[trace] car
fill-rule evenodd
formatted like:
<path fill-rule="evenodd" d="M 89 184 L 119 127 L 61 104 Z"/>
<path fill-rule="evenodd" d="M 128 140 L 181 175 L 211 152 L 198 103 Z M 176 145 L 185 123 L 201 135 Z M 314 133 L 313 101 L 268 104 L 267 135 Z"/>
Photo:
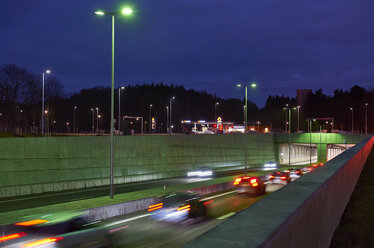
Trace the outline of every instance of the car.
<path fill-rule="evenodd" d="M 266 193 L 266 184 L 265 186 L 263 179 L 262 181 L 259 177 L 251 176 L 244 176 L 242 177 L 238 177 L 234 180 L 233 185 L 236 189 L 236 192 L 240 194 L 241 193 L 254 194 L 258 195 L 262 195 Z"/>
<path fill-rule="evenodd" d="M 296 179 L 303 175 L 304 174 L 302 170 L 298 168 L 291 168 L 285 171 L 288 172 L 291 178 L 292 179 Z"/>
<path fill-rule="evenodd" d="M 148 207 L 148 212 L 151 212 L 150 218 L 161 222 L 180 223 L 189 219 L 195 219 L 200 218 L 204 219 L 207 215 L 207 205 L 212 201 L 207 201 L 203 200 L 199 194 L 189 191 L 183 191 L 170 194 L 163 196 L 161 202 L 152 205 Z"/>
<path fill-rule="evenodd" d="M 207 166 L 202 166 L 195 170 L 188 172 L 187 175 L 189 177 L 196 177 L 200 178 L 205 177 L 212 177 L 213 175 L 213 171 Z"/>
<path fill-rule="evenodd" d="M 269 162 L 264 163 L 264 168 L 268 168 L 270 169 L 277 168 L 279 164 L 277 162 L 273 161 L 269 161 Z"/>
<path fill-rule="evenodd" d="M 287 184 L 291 182 L 291 178 L 289 172 L 277 171 L 271 174 L 269 178 L 271 183 L 276 184 Z"/>
<path fill-rule="evenodd" d="M 89 247 L 106 247 L 111 246 L 111 242 L 109 232 L 103 227 L 96 226 L 96 224 L 87 221 L 87 217 L 84 213 L 72 212 L 58 212 L 60 213 L 49 214 L 29 217 L 19 222 L 13 224 L 10 233 L 0 237 L 0 243 L 2 248 L 34 247 L 36 248 L 41 247 L 45 248 L 74 247 L 78 248 Z"/>

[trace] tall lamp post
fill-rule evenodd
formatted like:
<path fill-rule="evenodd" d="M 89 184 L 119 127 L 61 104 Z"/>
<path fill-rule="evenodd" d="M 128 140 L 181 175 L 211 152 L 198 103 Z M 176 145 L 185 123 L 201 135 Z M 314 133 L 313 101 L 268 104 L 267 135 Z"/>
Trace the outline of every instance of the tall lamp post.
<path fill-rule="evenodd" d="M 353 109 L 351 106 L 350 110 L 352 114 L 351 117 L 352 115 L 352 123 L 351 128 L 352 126 L 352 135 L 354 131 L 354 121 L 353 117 L 354 119 L 353 115 L 354 117 L 353 113 Z"/>
<path fill-rule="evenodd" d="M 94 109 L 93 108 L 89 109 L 92 111 L 92 133 L 96 132 L 95 131 L 94 122 Z"/>
<path fill-rule="evenodd" d="M 44 106 L 44 97 L 45 93 L 44 95 L 45 78 L 45 74 L 49 74 L 52 72 L 49 70 L 45 70 L 47 71 L 43 72 L 42 77 L 42 126 L 41 124 L 42 132 L 42 136 L 44 136 L 44 128 L 45 130 L 44 126 L 45 120 L 44 113 L 45 115 Z"/>
<path fill-rule="evenodd" d="M 118 88 L 118 122 L 117 120 L 118 124 L 118 135 L 120 135 L 120 125 L 121 115 L 120 106 L 121 106 L 120 102 L 121 94 L 121 90 L 124 90 L 125 88 L 126 87 L 122 86 Z"/>
<path fill-rule="evenodd" d="M 217 118 L 217 113 L 216 115 L 218 104 L 219 106 L 219 102 L 216 102 L 215 105 L 214 120 L 213 121 L 215 122 Z"/>
<path fill-rule="evenodd" d="M 248 125 L 247 118 L 248 107 L 247 94 L 248 96 L 247 91 L 249 85 L 253 89 L 257 87 L 257 84 L 254 82 L 252 83 L 244 85 L 242 84 L 237 84 L 237 87 L 245 87 L 245 119 L 244 117 L 245 121 L 244 126 L 245 126 L 244 131 L 245 129 L 245 144 L 244 151 L 245 163 L 245 167 L 244 174 L 247 175 L 247 137 L 247 123 Z"/>
<path fill-rule="evenodd" d="M 297 107 L 297 132 L 301 131 L 300 130 L 299 125 L 299 114 L 301 106 L 297 106 L 296 109 Z"/>
<path fill-rule="evenodd" d="M 114 121 L 113 123 L 114 117 L 114 41 L 115 35 L 114 37 L 115 25 L 115 16 L 119 14 L 127 15 L 127 16 L 132 14 L 133 13 L 132 9 L 128 8 L 124 8 L 119 12 L 112 12 L 96 11 L 95 14 L 100 15 L 108 15 L 112 17 L 112 63 L 111 68 L 112 66 L 111 75 L 111 107 L 110 128 L 110 198 L 112 199 L 114 195 L 114 186 L 113 188 L 114 182 Z"/>
<path fill-rule="evenodd" d="M 76 114 L 75 116 L 76 112 L 77 106 L 74 106 L 73 111 L 73 124 L 74 132 L 73 130 L 74 134 L 76 129 L 75 122 L 76 124 L 75 119 Z"/>
<path fill-rule="evenodd" d="M 168 128 L 169 124 L 169 108 L 170 107 L 166 106 L 166 124 L 167 130 L 166 130 L 168 134 L 169 130 L 169 126 Z"/>
<path fill-rule="evenodd" d="M 365 134 L 367 134 L 367 113 L 368 103 L 365 103 Z"/>
<path fill-rule="evenodd" d="M 99 131 L 99 129 L 98 126 L 99 128 L 98 123 L 99 109 L 97 106 L 96 108 L 97 113 L 96 118 L 96 131 L 98 134 Z"/>
<path fill-rule="evenodd" d="M 290 166 L 291 151 L 290 142 L 291 126 L 291 110 L 294 109 L 295 111 L 296 107 L 294 108 L 288 106 L 290 105 L 286 104 L 286 107 L 282 108 L 288 112 L 288 135 L 289 133 L 288 137 L 289 151 L 288 161 L 289 159 L 289 168 Z"/>
<path fill-rule="evenodd" d="M 154 105 L 150 104 L 149 107 L 149 133 L 152 133 L 152 106 Z"/>
<path fill-rule="evenodd" d="M 169 99 L 170 112 L 170 116 L 169 120 L 170 118 L 169 128 L 169 132 L 172 133 L 172 103 L 175 98 L 174 96 Z"/>

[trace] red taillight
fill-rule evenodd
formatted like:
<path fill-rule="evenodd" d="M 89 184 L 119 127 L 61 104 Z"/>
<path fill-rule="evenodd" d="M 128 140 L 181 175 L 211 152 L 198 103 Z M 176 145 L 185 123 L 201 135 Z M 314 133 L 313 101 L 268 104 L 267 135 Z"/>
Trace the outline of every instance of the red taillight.
<path fill-rule="evenodd" d="M 190 205 L 187 205 L 177 208 L 177 211 L 187 212 L 190 211 Z"/>
<path fill-rule="evenodd" d="M 20 232 L 22 233 L 16 233 L 4 236 L 0 236 L 0 242 L 3 242 L 19 238 L 28 235 L 24 232 Z"/>
<path fill-rule="evenodd" d="M 242 178 L 244 179 L 249 179 L 251 177 L 246 176 L 244 177 Z"/>
<path fill-rule="evenodd" d="M 257 187 L 258 185 L 258 183 L 253 183 L 252 185 L 253 187 Z"/>
<path fill-rule="evenodd" d="M 282 180 L 286 180 L 287 177 L 285 176 L 281 176 L 281 177 Z"/>
<path fill-rule="evenodd" d="M 203 203 L 205 204 L 203 205 L 207 205 L 213 202 L 213 200 L 211 200 Z"/>
<path fill-rule="evenodd" d="M 34 220 L 28 221 L 16 223 L 13 225 L 24 226 L 29 226 L 45 223 L 49 221 L 47 220 L 40 219 L 36 219 Z"/>
<path fill-rule="evenodd" d="M 163 203 L 157 203 L 159 204 L 155 204 L 148 207 L 148 212 L 149 212 L 159 209 L 163 207 Z"/>
<path fill-rule="evenodd" d="M 234 185 L 238 185 L 242 180 L 242 178 L 236 178 L 233 184 Z"/>
<path fill-rule="evenodd" d="M 44 239 L 43 239 L 36 241 L 24 244 L 24 245 L 21 246 L 23 247 L 35 247 L 52 243 L 57 242 L 63 239 L 63 237 L 52 237 Z"/>
<path fill-rule="evenodd" d="M 251 179 L 250 182 L 252 184 L 256 183 L 257 181 L 257 179 Z"/>
<path fill-rule="evenodd" d="M 320 162 L 319 166 L 323 166 L 325 164 L 321 163 Z"/>
<path fill-rule="evenodd" d="M 268 178 L 273 179 L 275 177 L 272 175 Z"/>

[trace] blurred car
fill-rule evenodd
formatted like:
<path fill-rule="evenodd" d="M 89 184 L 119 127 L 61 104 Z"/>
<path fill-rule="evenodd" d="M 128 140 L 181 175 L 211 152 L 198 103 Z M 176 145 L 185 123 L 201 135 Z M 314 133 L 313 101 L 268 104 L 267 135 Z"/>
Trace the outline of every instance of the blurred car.
<path fill-rule="evenodd" d="M 304 174 L 302 170 L 298 168 L 291 168 L 285 171 L 288 172 L 291 178 L 292 179 L 296 179 L 303 175 Z"/>
<path fill-rule="evenodd" d="M 277 168 L 278 167 L 278 163 L 274 161 L 271 161 L 264 163 L 264 167 L 267 168 Z"/>
<path fill-rule="evenodd" d="M 158 221 L 167 222 L 178 223 L 184 221 L 188 219 L 201 217 L 205 218 L 207 214 L 207 206 L 205 206 L 211 202 L 209 201 L 205 201 L 197 194 L 193 192 L 189 191 L 183 191 L 165 195 L 160 203 L 155 204 L 148 207 L 148 212 L 152 212 L 150 218 L 154 219 Z"/>
<path fill-rule="evenodd" d="M 49 214 L 41 216 L 34 216 L 24 221 L 12 224 L 14 232 L 8 234 L 0 237 L 0 247 L 6 248 L 31 247 L 55 248 L 64 247 L 85 248 L 91 247 L 96 248 L 103 247 L 107 247 L 111 245 L 109 233 L 105 228 L 96 226 L 94 224 L 87 221 L 87 217 L 84 213 L 68 212 L 63 212 L 59 213 Z"/>
<path fill-rule="evenodd" d="M 213 175 L 213 171 L 207 166 L 202 166 L 195 170 L 188 172 L 187 175 L 189 177 L 212 177 Z"/>
<path fill-rule="evenodd" d="M 273 172 L 270 176 L 270 182 L 274 184 L 287 184 L 292 181 L 291 180 L 290 174 L 287 172 L 279 171 L 275 171 L 277 172 Z"/>
<path fill-rule="evenodd" d="M 261 195 L 266 193 L 266 186 L 262 180 L 260 178 L 252 176 L 242 176 L 244 177 L 239 177 L 235 179 L 233 185 L 235 186 L 237 193 L 241 193 L 254 194 Z"/>

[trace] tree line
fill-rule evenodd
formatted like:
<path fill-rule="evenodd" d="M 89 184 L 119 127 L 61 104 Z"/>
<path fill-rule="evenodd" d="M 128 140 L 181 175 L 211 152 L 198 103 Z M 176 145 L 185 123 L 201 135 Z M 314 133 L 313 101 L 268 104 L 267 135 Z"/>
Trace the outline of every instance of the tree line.
<path fill-rule="evenodd" d="M 149 132 L 150 113 L 156 120 L 156 132 L 166 132 L 167 124 L 167 118 L 171 118 L 176 132 L 182 132 L 181 120 L 200 120 L 213 121 L 217 116 L 221 116 L 224 121 L 232 121 L 238 124 L 243 124 L 244 118 L 244 99 L 224 99 L 203 91 L 199 92 L 191 89 L 187 90 L 183 86 L 159 84 L 126 85 L 123 90 L 115 89 L 115 119 L 118 120 L 118 107 L 120 98 L 120 116 L 143 117 L 144 132 Z M 99 86 L 88 89 L 83 89 L 78 93 L 66 94 L 62 85 L 55 76 L 49 76 L 45 82 L 45 122 L 46 132 L 96 132 L 97 129 L 105 131 L 110 130 L 110 88 Z M 15 65 L 5 65 L 0 70 L 0 130 L 4 132 L 22 132 L 39 134 L 41 129 L 42 81 L 42 76 L 28 71 Z M 374 113 L 372 109 L 374 92 L 372 88 L 368 90 L 358 86 L 354 86 L 348 92 L 337 88 L 332 96 L 324 95 L 322 89 L 310 94 L 304 106 L 299 109 L 300 130 L 307 130 L 306 118 L 334 117 L 335 129 L 350 131 L 353 111 L 354 129 L 358 132 L 363 132 L 365 128 L 365 111 L 367 111 L 369 132 L 373 130 L 372 117 Z M 248 100 L 248 120 L 250 124 L 260 121 L 262 125 L 270 125 L 274 131 L 285 131 L 288 118 L 284 106 L 297 107 L 297 98 L 276 95 L 268 96 L 264 108 L 259 108 L 252 102 Z M 127 119 L 121 123 L 121 131 L 140 129 L 140 119 Z M 314 130 L 321 128 L 331 131 L 331 124 L 324 121 L 316 121 L 313 126 Z M 297 111 L 292 109 L 292 131 L 297 131 Z M 173 96 L 171 117 L 167 115 L 167 110 Z"/>

